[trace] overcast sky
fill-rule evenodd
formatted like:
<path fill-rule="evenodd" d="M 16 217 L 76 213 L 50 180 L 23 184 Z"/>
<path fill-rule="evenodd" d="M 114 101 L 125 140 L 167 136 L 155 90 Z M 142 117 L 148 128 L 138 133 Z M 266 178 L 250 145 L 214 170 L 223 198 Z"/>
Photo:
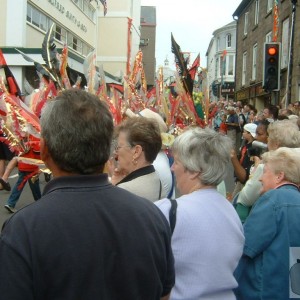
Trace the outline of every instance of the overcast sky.
<path fill-rule="evenodd" d="M 192 62 L 200 51 L 201 66 L 206 67 L 206 54 L 213 32 L 217 29 L 224 26 L 233 21 L 232 14 L 243 0 L 154 0 L 141 0 L 141 6 L 156 6 L 156 16 L 157 20 L 156 35 L 156 51 L 157 67 L 164 64 L 164 60 L 168 57 L 169 62 L 172 69 L 174 68 L 174 56 L 171 52 L 171 31 L 176 41 L 184 52 L 191 52 Z"/>

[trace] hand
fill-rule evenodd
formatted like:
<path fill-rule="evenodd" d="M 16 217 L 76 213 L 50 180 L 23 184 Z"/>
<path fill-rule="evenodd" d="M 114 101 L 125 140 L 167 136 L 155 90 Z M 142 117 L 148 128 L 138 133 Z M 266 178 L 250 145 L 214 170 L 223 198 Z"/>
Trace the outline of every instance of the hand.
<path fill-rule="evenodd" d="M 115 185 L 119 182 L 126 176 L 129 175 L 123 170 L 121 170 L 117 168 L 116 167 L 113 171 L 113 173 L 111 177 L 111 182 L 114 186 Z"/>
<path fill-rule="evenodd" d="M 237 158 L 237 155 L 235 149 L 232 149 L 230 155 L 231 159 L 236 158 Z"/>
<path fill-rule="evenodd" d="M 257 167 L 261 162 L 261 161 L 260 157 L 256 156 L 253 157 L 254 161 L 254 166 Z"/>

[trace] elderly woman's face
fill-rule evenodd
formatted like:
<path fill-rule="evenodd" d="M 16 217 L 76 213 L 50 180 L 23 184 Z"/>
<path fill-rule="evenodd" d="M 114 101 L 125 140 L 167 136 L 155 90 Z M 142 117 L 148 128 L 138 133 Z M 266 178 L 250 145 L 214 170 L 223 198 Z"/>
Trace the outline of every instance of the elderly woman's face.
<path fill-rule="evenodd" d="M 174 161 L 172 165 L 171 170 L 173 171 L 176 178 L 176 185 L 181 194 L 186 194 L 190 193 L 190 189 L 189 182 L 187 179 L 187 172 L 188 172 L 183 165 L 176 154 L 174 154 Z"/>
<path fill-rule="evenodd" d="M 275 174 L 270 165 L 271 164 L 266 163 L 264 166 L 263 173 L 261 176 L 260 180 L 262 184 L 262 189 L 261 187 L 260 193 L 262 194 L 272 189 L 276 188 L 276 186 L 281 182 L 278 182 L 278 174 Z"/>
<path fill-rule="evenodd" d="M 118 169 L 123 171 L 128 174 L 132 172 L 133 171 L 132 166 L 133 168 L 133 157 L 134 151 L 132 146 L 128 143 L 127 138 L 127 134 L 124 132 L 120 132 L 118 137 L 117 144 L 115 151 L 117 157 L 116 157 L 118 161 Z"/>

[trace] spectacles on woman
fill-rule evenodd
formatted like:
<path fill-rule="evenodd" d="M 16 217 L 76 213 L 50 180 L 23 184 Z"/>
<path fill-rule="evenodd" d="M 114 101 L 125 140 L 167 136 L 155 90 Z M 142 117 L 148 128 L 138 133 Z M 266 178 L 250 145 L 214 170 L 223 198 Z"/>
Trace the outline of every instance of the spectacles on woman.
<path fill-rule="evenodd" d="M 121 146 L 117 145 L 115 148 L 116 153 L 119 149 L 127 147 L 132 148 L 132 146 L 130 145 L 125 145 Z"/>

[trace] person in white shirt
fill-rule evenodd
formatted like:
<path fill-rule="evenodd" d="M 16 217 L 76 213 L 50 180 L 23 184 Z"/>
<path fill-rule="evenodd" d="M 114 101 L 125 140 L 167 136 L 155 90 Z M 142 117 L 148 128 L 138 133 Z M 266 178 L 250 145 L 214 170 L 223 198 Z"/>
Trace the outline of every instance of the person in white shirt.
<path fill-rule="evenodd" d="M 232 145 L 230 138 L 208 128 L 203 129 L 195 128 L 186 131 L 175 139 L 172 149 L 174 157 L 174 162 L 171 168 L 175 173 L 177 187 L 181 195 L 177 200 L 176 222 L 172 237 L 172 247 L 175 260 L 175 269 L 176 281 L 171 293 L 170 300 L 216 299 L 223 300 L 236 299 L 232 290 L 238 286 L 233 274 L 242 254 L 244 242 L 243 228 L 238 216 L 230 202 L 215 189 L 226 175 L 226 169 L 230 160 L 230 152 Z M 169 217 L 171 202 L 168 198 L 155 202 L 167 219 L 172 222 Z"/>

